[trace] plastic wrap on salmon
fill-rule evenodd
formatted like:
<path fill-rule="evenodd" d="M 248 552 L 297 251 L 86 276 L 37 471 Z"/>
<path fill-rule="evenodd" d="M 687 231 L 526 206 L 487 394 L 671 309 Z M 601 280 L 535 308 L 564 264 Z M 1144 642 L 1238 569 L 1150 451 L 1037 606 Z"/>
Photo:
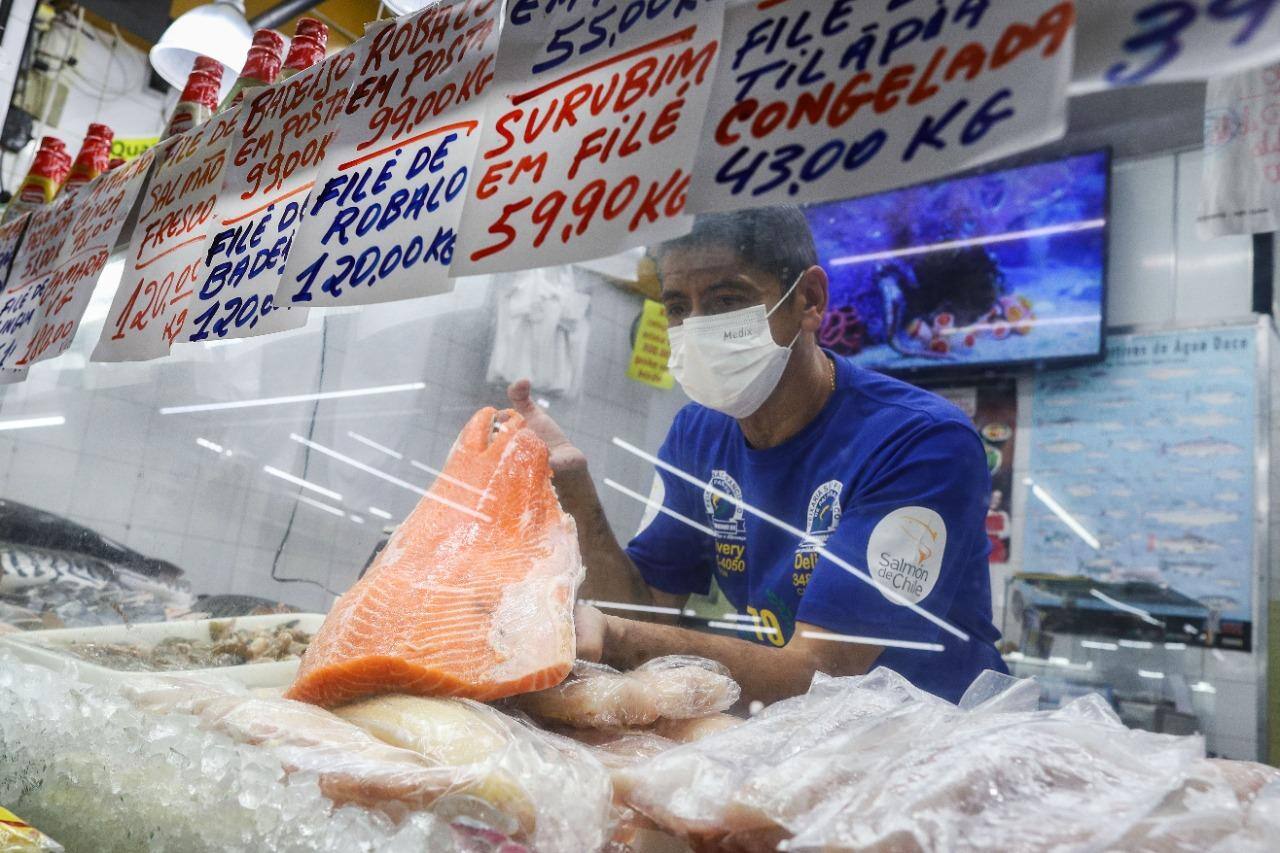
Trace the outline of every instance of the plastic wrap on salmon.
<path fill-rule="evenodd" d="M 527 725 L 495 709 L 470 700 L 393 695 L 374 698 L 336 709 L 335 714 L 390 745 L 419 755 L 432 765 L 449 768 L 459 781 L 450 795 L 468 814 L 483 816 L 490 825 L 529 842 L 542 853 L 587 851 L 601 847 L 609 836 L 611 789 L 607 771 L 584 747 Z M 451 816 L 437 805 L 435 813 Z"/>
<path fill-rule="evenodd" d="M 517 707 L 539 719 L 582 728 L 613 729 L 646 726 L 662 719 L 683 720 L 707 716 L 731 707 L 739 699 L 740 689 L 723 666 L 713 661 L 693 656 L 666 656 L 652 659 L 631 672 L 623 673 L 604 665 L 578 662 L 569 679 L 549 689 L 520 696 L 514 700 Z"/>
<path fill-rule="evenodd" d="M 628 787 L 627 803 L 666 829 L 686 837 L 700 847 L 742 851 L 773 850 L 784 840 L 788 850 L 1179 850 L 1204 849 L 1244 831 L 1251 806 L 1242 801 L 1270 776 L 1257 768 L 1203 761 L 1203 740 L 1128 730 L 1098 696 L 1085 696 L 1056 711 L 1033 711 L 1034 685 L 988 674 L 982 677 L 958 707 L 920 691 L 889 670 L 879 669 L 864 677 L 816 679 L 810 693 L 775 704 L 741 725 L 657 755 L 616 773 Z"/>
<path fill-rule="evenodd" d="M 484 409 L 473 416 L 457 439 L 442 474 L 377 557 L 364 577 L 337 601 L 309 647 L 287 697 L 329 707 L 384 693 L 449 696 L 489 700 L 557 685 L 571 670 L 575 651 L 572 606 L 583 572 L 573 520 L 561 510 L 552 485 L 547 448 L 517 413 Z"/>

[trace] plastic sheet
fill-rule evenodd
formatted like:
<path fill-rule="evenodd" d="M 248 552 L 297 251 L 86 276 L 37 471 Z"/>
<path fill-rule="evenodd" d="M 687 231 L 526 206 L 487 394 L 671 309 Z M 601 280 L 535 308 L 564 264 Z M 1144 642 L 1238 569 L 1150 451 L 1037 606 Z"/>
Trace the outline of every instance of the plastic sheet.
<path fill-rule="evenodd" d="M 1035 711 L 1035 684 L 992 674 L 980 678 L 958 707 L 918 690 L 893 672 L 880 668 L 867 676 L 816 679 L 808 694 L 777 703 L 741 725 L 667 751 L 616 774 L 628 793 L 627 802 L 659 825 L 702 846 L 728 850 L 958 850 L 1203 850 L 1226 838 L 1237 838 L 1248 850 L 1246 797 L 1270 776 L 1256 766 L 1204 761 L 1202 740 L 1127 730 L 1101 698 L 1089 695 L 1053 712 Z"/>
<path fill-rule="evenodd" d="M 530 841 L 537 850 L 545 852 L 595 850 L 609 838 L 611 789 L 607 771 L 584 746 L 532 728 L 490 706 L 467 700 L 392 695 L 375 698 L 337 709 L 334 713 L 385 742 L 423 757 L 431 765 L 447 769 L 457 780 L 448 793 L 448 801 L 435 804 L 436 813 L 467 812 L 477 801 L 489 807 L 473 813 L 507 832 Z M 513 822 L 509 825 L 499 821 L 504 814 Z"/>
<path fill-rule="evenodd" d="M 317 773 L 285 771 L 286 760 L 272 749 L 240 743 L 221 732 L 202 728 L 199 717 L 182 714 L 158 715 L 141 711 L 119 694 L 89 687 L 65 673 L 22 664 L 0 649 L 0 797 L 1 801 L 64 845 L 68 853 L 271 851 L 275 853 L 418 853 L 424 849 L 449 853 L 455 848 L 449 827 L 427 811 L 410 814 L 397 824 L 382 813 L 353 806 L 338 807 L 322 792 Z"/>
<path fill-rule="evenodd" d="M 553 688 L 517 697 L 513 704 L 535 718 L 580 728 L 613 729 L 648 726 L 661 719 L 682 720 L 702 717 L 726 710 L 739 699 L 740 689 L 723 666 L 713 661 L 691 656 L 665 656 L 651 660 L 627 674 L 605 665 L 577 662 L 570 678 Z"/>
<path fill-rule="evenodd" d="M 28 824 L 16 815 L 0 806 L 0 853 L 64 853 L 64 848 L 34 827 Z"/>

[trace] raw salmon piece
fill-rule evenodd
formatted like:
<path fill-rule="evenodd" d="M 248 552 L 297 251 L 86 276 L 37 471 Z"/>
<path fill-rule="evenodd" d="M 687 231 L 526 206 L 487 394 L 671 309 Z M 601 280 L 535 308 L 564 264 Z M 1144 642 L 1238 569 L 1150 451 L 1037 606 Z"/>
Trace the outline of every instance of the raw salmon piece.
<path fill-rule="evenodd" d="M 575 655 L 572 603 L 584 573 L 573 519 L 563 512 L 553 491 L 547 447 L 515 412 L 485 408 L 472 417 L 456 441 L 441 476 L 393 536 L 364 577 L 337 601 L 303 657 L 297 679 L 285 696 L 330 708 L 368 696 L 391 692 L 488 700 L 555 686 L 571 671 Z"/>

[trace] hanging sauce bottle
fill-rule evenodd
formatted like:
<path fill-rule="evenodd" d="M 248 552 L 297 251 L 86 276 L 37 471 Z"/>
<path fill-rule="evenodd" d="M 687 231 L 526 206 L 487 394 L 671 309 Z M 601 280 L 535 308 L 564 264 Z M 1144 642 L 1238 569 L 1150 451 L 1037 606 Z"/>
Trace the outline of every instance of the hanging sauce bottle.
<path fill-rule="evenodd" d="M 81 148 L 67 176 L 63 189 L 64 194 L 75 192 L 107 170 L 110 162 L 110 149 L 114 134 L 113 130 L 105 124 L 91 123 Z"/>
<path fill-rule="evenodd" d="M 68 175 L 72 163 L 64 142 L 54 137 L 44 136 L 41 141 L 29 171 L 4 211 L 3 221 L 7 222 L 29 211 L 52 202 Z"/>
<path fill-rule="evenodd" d="M 269 85 L 275 81 L 280 71 L 284 50 L 284 39 L 282 35 L 270 29 L 260 29 L 255 32 L 242 72 L 219 108 L 219 113 L 243 101 L 245 91 L 254 88 Z"/>
<path fill-rule="evenodd" d="M 205 56 L 198 56 L 163 136 L 165 138 L 185 132 L 207 121 L 217 107 L 224 66 L 220 62 Z"/>
<path fill-rule="evenodd" d="M 280 75 L 281 80 L 287 79 L 297 73 L 307 69 L 324 59 L 327 47 L 328 29 L 324 23 L 316 19 L 304 17 L 298 21 L 292 41 Z"/>

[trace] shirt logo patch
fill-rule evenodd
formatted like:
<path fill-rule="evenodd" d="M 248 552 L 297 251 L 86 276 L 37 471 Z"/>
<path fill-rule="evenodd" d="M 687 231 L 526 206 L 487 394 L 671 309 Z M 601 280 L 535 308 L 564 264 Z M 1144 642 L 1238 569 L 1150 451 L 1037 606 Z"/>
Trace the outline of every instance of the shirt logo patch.
<path fill-rule="evenodd" d="M 710 490 L 704 491 L 704 505 L 711 525 L 717 538 L 745 540 L 745 525 L 744 512 L 741 505 L 742 491 L 735 479 L 724 470 L 714 469 L 708 483 L 716 491 L 732 497 L 732 501 Z"/>
<path fill-rule="evenodd" d="M 931 509 L 915 506 L 898 508 L 887 515 L 876 525 L 868 540 L 867 562 L 873 579 L 891 601 L 901 604 L 894 594 L 916 605 L 930 594 L 936 584 L 942 563 L 946 542 L 946 529 L 942 517 Z"/>
<path fill-rule="evenodd" d="M 843 486 L 839 480 L 830 480 L 818 486 L 813 493 L 807 508 L 806 525 L 806 534 L 800 545 L 800 552 L 812 552 L 825 545 L 826 541 L 839 525 L 841 514 L 841 509 L 839 500 Z"/>

